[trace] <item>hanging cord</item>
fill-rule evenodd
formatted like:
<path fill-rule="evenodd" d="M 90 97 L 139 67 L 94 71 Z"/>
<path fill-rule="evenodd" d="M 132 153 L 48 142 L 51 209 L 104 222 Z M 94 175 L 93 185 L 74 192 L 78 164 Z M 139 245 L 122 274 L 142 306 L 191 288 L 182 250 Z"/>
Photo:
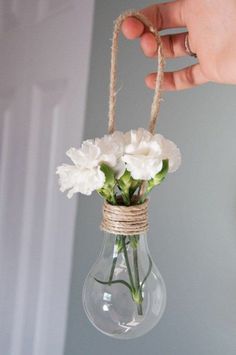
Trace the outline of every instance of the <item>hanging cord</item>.
<path fill-rule="evenodd" d="M 114 22 L 114 27 L 111 51 L 110 91 L 109 100 L 108 127 L 108 133 L 111 134 L 115 131 L 115 119 L 116 97 L 117 69 L 118 40 L 122 22 L 128 17 L 134 17 L 141 21 L 154 35 L 158 46 L 158 67 L 154 93 L 149 122 L 148 129 L 151 134 L 154 134 L 160 109 L 161 97 L 161 86 L 163 79 L 165 62 L 163 54 L 163 49 L 160 35 L 157 30 L 149 20 L 142 14 L 134 10 L 128 10 L 120 15 Z M 112 234 L 127 235 L 135 235 L 144 232 L 148 229 L 148 200 L 146 200 L 141 204 L 128 206 L 112 205 L 104 201 L 103 210 L 103 218 L 101 226 L 101 229 Z M 138 198 L 143 194 L 146 188 L 146 183 L 144 180 L 139 190 Z"/>
<path fill-rule="evenodd" d="M 114 25 L 112 44 L 111 51 L 111 59 L 110 82 L 109 109 L 108 118 L 108 133 L 111 134 L 115 131 L 115 120 L 116 98 L 117 69 L 118 41 L 122 23 L 127 17 L 134 17 L 141 21 L 147 28 L 148 26 L 150 32 L 154 34 L 158 47 L 158 68 L 154 94 L 151 109 L 149 124 L 148 128 L 149 132 L 153 134 L 155 130 L 160 109 L 161 97 L 161 86 L 163 79 L 165 62 L 163 54 L 163 48 L 161 38 L 158 31 L 147 17 L 140 13 L 134 10 L 128 10 L 123 13 L 115 20 Z"/>

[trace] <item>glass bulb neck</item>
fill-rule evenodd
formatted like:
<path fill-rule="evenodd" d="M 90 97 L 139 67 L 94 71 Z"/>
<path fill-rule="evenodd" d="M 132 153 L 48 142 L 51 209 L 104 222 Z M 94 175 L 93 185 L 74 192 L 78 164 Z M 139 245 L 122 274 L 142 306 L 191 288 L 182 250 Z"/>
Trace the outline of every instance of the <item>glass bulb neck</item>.
<path fill-rule="evenodd" d="M 138 235 L 144 233 L 148 228 L 148 200 L 145 200 L 142 204 L 132 205 L 127 206 L 123 205 L 112 205 L 105 201 L 103 207 L 103 219 L 101 225 L 101 229 L 109 233 L 116 234 L 116 231 L 120 235 L 128 236 L 129 235 Z"/>

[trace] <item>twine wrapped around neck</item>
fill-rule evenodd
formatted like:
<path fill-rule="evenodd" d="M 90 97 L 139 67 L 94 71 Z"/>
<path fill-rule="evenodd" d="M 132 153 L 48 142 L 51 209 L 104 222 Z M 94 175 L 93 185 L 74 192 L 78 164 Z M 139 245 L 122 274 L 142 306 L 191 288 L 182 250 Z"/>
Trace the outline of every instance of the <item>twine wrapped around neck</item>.
<path fill-rule="evenodd" d="M 148 202 L 147 199 L 144 203 L 137 205 L 126 206 L 116 205 L 112 205 L 104 201 L 103 210 L 103 218 L 101 226 L 101 229 L 105 231 L 113 234 L 122 235 L 136 235 L 140 233 L 145 232 L 148 228 Z"/>
<path fill-rule="evenodd" d="M 150 133 L 154 134 L 160 109 L 161 97 L 161 86 L 163 79 L 165 62 L 164 59 L 161 38 L 157 30 L 149 19 L 141 13 L 134 10 L 128 10 L 121 14 L 114 22 L 114 27 L 111 51 L 110 91 L 109 99 L 108 128 L 108 133 L 111 134 L 115 131 L 115 115 L 116 97 L 117 65 L 118 39 L 122 23 L 127 17 L 134 17 L 141 21 L 154 35 L 157 42 L 158 50 L 158 67 L 154 93 L 149 122 L 148 129 Z M 144 203 L 130 206 L 114 205 L 104 202 L 103 211 L 103 218 L 101 228 L 103 230 L 113 234 L 124 235 L 135 235 L 144 232 L 148 229 L 148 202 L 147 199 Z M 145 180 L 140 188 L 141 194 L 145 189 Z"/>
<path fill-rule="evenodd" d="M 161 86 L 163 79 L 165 62 L 163 52 L 163 48 L 161 38 L 157 29 L 153 25 L 151 21 L 145 16 L 141 13 L 134 10 L 128 10 L 123 13 L 115 20 L 114 25 L 111 53 L 110 85 L 109 106 L 108 119 L 109 117 L 108 126 L 108 133 L 110 134 L 115 131 L 115 117 L 116 95 L 117 69 L 117 64 L 118 42 L 119 35 L 121 28 L 122 22 L 128 17 L 134 17 L 141 21 L 149 30 L 154 35 L 157 42 L 158 50 L 157 52 L 158 56 L 158 67 L 154 93 L 153 100 L 151 107 L 150 119 L 148 128 L 149 132 L 153 134 L 155 130 L 160 109 L 161 97 Z"/>

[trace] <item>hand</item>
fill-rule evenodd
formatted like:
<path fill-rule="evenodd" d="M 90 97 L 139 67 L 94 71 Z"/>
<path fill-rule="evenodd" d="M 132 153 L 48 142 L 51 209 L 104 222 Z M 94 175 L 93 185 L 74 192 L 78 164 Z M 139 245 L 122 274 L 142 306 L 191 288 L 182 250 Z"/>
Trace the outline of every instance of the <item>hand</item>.
<path fill-rule="evenodd" d="M 159 31 L 166 29 L 186 27 L 189 34 L 189 44 L 192 52 L 197 53 L 198 63 L 180 70 L 173 72 L 166 72 L 164 75 L 163 90 L 178 90 L 190 88 L 210 81 L 220 83 L 227 83 L 236 84 L 236 0 L 178 0 L 177 1 L 153 5 L 139 11 L 149 18 Z M 143 51 L 146 56 L 152 58 L 156 57 L 157 49 L 157 44 L 153 35 L 144 26 L 139 20 L 131 17 L 125 19 L 122 25 L 122 31 L 127 39 L 133 39 L 140 38 L 140 44 Z M 166 58 L 174 58 L 187 55 L 185 45 L 185 37 L 187 32 L 183 33 L 166 35 L 162 35 L 164 54 Z M 151 73 L 145 79 L 147 87 L 154 89 L 155 84 L 156 73 Z"/>

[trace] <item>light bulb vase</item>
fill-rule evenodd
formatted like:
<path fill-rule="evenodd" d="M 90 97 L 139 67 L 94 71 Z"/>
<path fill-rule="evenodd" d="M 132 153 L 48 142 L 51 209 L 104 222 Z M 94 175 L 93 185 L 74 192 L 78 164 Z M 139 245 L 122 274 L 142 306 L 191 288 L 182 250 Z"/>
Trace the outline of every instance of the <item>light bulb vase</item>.
<path fill-rule="evenodd" d="M 83 291 L 83 303 L 85 311 L 89 319 L 94 326 L 103 333 L 112 337 L 124 339 L 131 339 L 142 335 L 146 333 L 158 323 L 164 311 L 166 303 L 166 290 L 164 282 L 157 268 L 152 259 L 148 248 L 146 232 L 134 235 L 117 235 L 105 232 L 103 246 L 99 256 L 89 273 L 85 281 Z"/>

